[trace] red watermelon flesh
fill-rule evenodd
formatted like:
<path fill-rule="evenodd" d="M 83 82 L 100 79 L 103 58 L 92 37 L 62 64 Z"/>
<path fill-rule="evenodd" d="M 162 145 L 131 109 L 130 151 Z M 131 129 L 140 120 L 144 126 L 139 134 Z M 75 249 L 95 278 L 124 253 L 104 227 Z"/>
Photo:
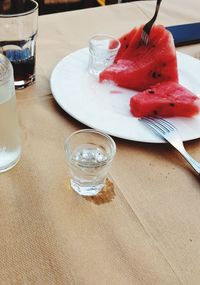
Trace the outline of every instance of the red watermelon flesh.
<path fill-rule="evenodd" d="M 144 91 L 138 93 L 130 99 L 130 109 L 132 114 L 136 117 L 152 116 L 171 117 L 178 116 L 191 117 L 198 114 L 199 110 L 200 102 L 199 98 L 190 91 L 178 83 L 170 81 L 171 82 L 167 82 L 159 83 Z"/>
<path fill-rule="evenodd" d="M 115 61 L 113 62 L 117 62 L 118 59 L 121 58 L 121 57 L 125 50 L 129 47 L 129 42 L 130 44 L 131 38 L 133 38 L 134 37 L 137 31 L 137 28 L 132 29 L 130 32 L 129 32 L 121 37 L 119 39 L 121 45 L 119 50 L 115 58 Z"/>
<path fill-rule="evenodd" d="M 176 54 L 173 39 L 169 31 L 166 30 L 163 26 L 155 25 L 152 29 L 150 36 L 149 42 L 147 46 L 141 43 L 141 37 L 142 27 L 133 30 L 124 37 L 120 38 L 121 46 L 115 59 L 115 63 L 110 66 L 100 73 L 99 79 L 101 83 L 103 80 L 116 82 L 115 83 L 119 86 L 140 91 L 147 89 L 149 86 L 154 85 L 159 82 L 168 81 L 173 81 L 178 82 L 178 76 Z"/>
<path fill-rule="evenodd" d="M 129 57 L 127 58 L 123 56 L 126 51 L 131 47 L 131 42 L 136 41 L 134 40 L 138 38 L 137 34 L 138 34 L 139 32 L 141 37 L 141 33 L 143 26 L 143 24 L 141 27 L 137 28 L 133 28 L 132 30 L 121 37 L 120 36 L 119 40 L 121 44 L 120 48 L 117 55 L 116 54 L 115 61 L 114 60 L 115 64 L 119 59 L 130 59 Z M 141 41 L 139 41 L 139 46 L 141 43 Z"/>

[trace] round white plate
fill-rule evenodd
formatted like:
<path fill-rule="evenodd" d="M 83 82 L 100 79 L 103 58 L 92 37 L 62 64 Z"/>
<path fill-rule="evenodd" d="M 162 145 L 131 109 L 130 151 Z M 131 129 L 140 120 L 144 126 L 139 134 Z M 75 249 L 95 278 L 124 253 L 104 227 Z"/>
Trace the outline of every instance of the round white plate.
<path fill-rule="evenodd" d="M 98 80 L 89 75 L 87 70 L 89 54 L 88 48 L 84 48 L 73 53 L 65 57 L 57 64 L 52 73 L 50 82 L 53 96 L 62 109 L 74 118 L 87 126 L 101 131 L 113 136 L 134 141 L 160 143 L 164 141 L 157 136 L 137 119 L 131 115 L 129 108 L 129 101 L 131 96 L 136 93 L 135 91 L 121 88 L 112 84 L 104 83 L 99 83 Z M 179 77 L 181 84 L 196 94 L 200 94 L 200 61 L 190 56 L 181 53 L 177 53 Z M 200 115 L 190 118 L 173 118 L 169 119 L 178 129 L 181 136 L 184 141 L 195 139 L 200 137 Z"/>

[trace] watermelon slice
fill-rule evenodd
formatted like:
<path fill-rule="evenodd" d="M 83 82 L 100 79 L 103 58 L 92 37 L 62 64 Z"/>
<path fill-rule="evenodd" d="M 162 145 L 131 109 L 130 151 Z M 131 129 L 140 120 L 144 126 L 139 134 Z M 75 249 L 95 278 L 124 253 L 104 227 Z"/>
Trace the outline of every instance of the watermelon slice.
<path fill-rule="evenodd" d="M 131 97 L 130 102 L 130 109 L 132 114 L 137 117 L 152 116 L 171 117 L 178 116 L 191 117 L 195 115 L 199 112 L 200 99 L 190 91 L 178 83 L 170 81 L 168 82 L 159 83 L 146 90 L 142 92 L 137 93 L 136 95 Z"/>
<path fill-rule="evenodd" d="M 176 54 L 172 35 L 162 25 L 154 25 L 151 31 L 148 45 L 146 47 L 141 41 L 141 37 L 142 27 L 133 29 L 133 30 L 121 38 L 120 37 L 121 46 L 113 64 L 100 73 L 99 78 L 100 82 L 105 81 L 112 81 L 119 86 L 140 91 L 147 89 L 150 86 L 154 85 L 159 82 L 168 81 L 173 81 L 178 82 L 178 76 Z"/>

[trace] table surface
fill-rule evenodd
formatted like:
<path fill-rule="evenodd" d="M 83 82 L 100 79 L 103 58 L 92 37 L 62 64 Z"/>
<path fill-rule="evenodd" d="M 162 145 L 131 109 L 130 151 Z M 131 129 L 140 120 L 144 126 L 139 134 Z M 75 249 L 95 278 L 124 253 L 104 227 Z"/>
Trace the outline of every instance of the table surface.
<path fill-rule="evenodd" d="M 21 131 L 23 152 L 20 162 L 11 170 L 0 175 L 0 253 L 0 284 L 35 284 L 40 285 L 63 284 L 99 284 L 140 285 L 171 284 L 200 285 L 200 180 L 182 158 L 167 144 L 158 145 L 132 142 L 116 138 L 117 153 L 109 174 L 114 186 L 110 183 L 108 189 L 96 198 L 86 199 L 77 194 L 68 187 L 67 170 L 63 147 L 64 138 L 74 131 L 85 127 L 67 114 L 58 106 L 52 96 L 50 88 L 50 75 L 57 62 L 73 51 L 87 46 L 89 37 L 96 33 L 105 33 L 120 36 L 135 26 L 146 22 L 153 13 L 156 1 L 144 1 L 49 15 L 39 17 L 39 32 L 37 44 L 37 79 L 36 84 L 21 91 L 17 91 L 17 105 Z M 199 22 L 200 1 L 167 0 L 163 1 L 157 22 L 166 25 Z M 194 158 L 200 161 L 200 139 L 186 143 L 186 148 Z M 179 48 L 178 50 L 200 58 L 200 44 Z"/>

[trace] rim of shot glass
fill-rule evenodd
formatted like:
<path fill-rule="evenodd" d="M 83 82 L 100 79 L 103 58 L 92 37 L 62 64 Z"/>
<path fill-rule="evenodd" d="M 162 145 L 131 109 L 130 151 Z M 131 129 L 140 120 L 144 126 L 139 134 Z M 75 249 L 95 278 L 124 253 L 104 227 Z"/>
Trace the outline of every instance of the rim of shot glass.
<path fill-rule="evenodd" d="M 19 17 L 28 15 L 34 13 L 37 9 L 38 11 L 39 6 L 37 2 L 34 0 L 28 0 L 28 1 L 33 3 L 35 6 L 35 7 L 25 12 L 20 13 L 8 14 L 4 14 L 0 13 L 0 18 L 8 18 Z"/>
<path fill-rule="evenodd" d="M 114 52 L 118 50 L 120 48 L 121 44 L 119 40 L 113 36 L 106 34 L 96 34 L 92 36 L 89 41 L 89 46 L 90 50 L 92 48 L 94 48 L 98 50 L 107 50 L 107 48 L 106 47 L 102 47 L 94 46 L 96 45 L 92 44 L 92 40 L 93 40 L 98 37 L 107 38 L 111 40 L 116 41 L 117 45 L 115 48 L 110 49 L 110 51 Z"/>
<path fill-rule="evenodd" d="M 93 133 L 101 136 L 107 139 L 108 143 L 109 141 L 111 145 L 111 153 L 109 155 L 109 160 L 108 158 L 107 163 L 110 163 L 113 159 L 115 155 L 116 151 L 116 144 L 114 140 L 113 140 L 111 136 L 107 135 L 107 134 L 97 130 L 93 129 L 83 129 L 74 132 L 65 139 L 64 148 L 67 155 L 69 155 L 69 158 L 72 154 L 72 153 L 69 147 L 68 148 L 68 144 L 72 137 L 80 133 Z M 99 162 L 99 166 L 101 163 L 102 162 Z"/>

